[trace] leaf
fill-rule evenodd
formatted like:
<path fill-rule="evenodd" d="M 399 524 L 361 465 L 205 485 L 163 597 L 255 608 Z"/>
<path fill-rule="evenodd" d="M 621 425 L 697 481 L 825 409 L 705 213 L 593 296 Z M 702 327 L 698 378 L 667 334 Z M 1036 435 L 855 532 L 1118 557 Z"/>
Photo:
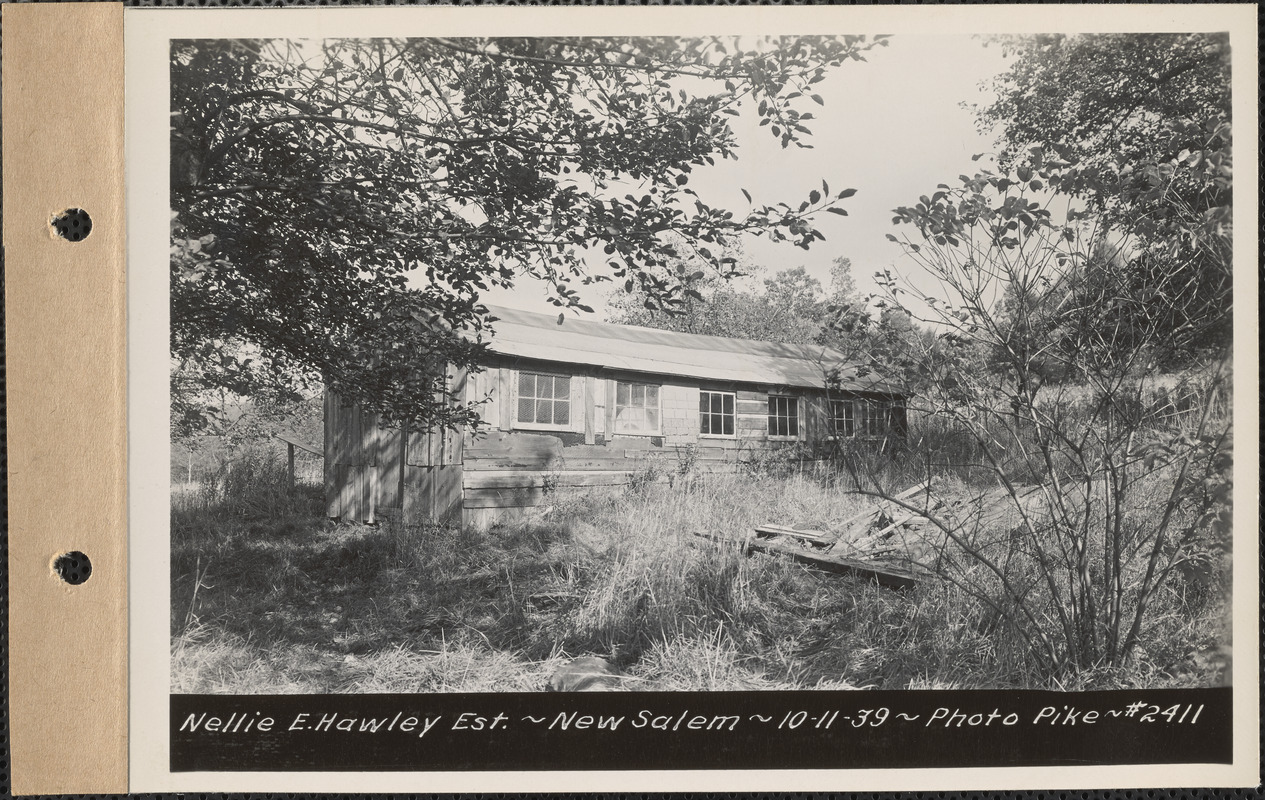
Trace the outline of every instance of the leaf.
<path fill-rule="evenodd" d="M 896 236 L 891 234 L 885 234 L 886 238 L 890 241 L 894 242 L 898 242 L 898 240 Z"/>
<path fill-rule="evenodd" d="M 820 95 L 816 94 L 809 95 L 813 101 L 820 105 L 824 105 L 824 99 Z"/>
<path fill-rule="evenodd" d="M 831 213 L 843 216 L 848 216 L 848 212 L 844 209 L 836 207 L 833 207 L 826 209 L 830 214 Z"/>
<path fill-rule="evenodd" d="M 857 190 L 853 188 L 847 188 L 842 191 L 837 195 L 838 199 L 846 199 L 856 194 Z"/>
<path fill-rule="evenodd" d="M 744 189 L 740 190 L 748 202 L 752 202 L 752 197 L 748 191 Z"/>
<path fill-rule="evenodd" d="M 814 204 L 820 201 L 822 196 L 820 192 L 816 190 L 811 190 L 809 197 L 810 203 Z"/>

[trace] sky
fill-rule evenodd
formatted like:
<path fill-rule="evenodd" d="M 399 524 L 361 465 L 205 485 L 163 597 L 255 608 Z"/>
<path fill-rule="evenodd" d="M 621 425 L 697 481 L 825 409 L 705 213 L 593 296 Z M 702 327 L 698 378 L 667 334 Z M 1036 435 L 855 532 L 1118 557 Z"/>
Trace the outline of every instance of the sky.
<path fill-rule="evenodd" d="M 772 272 L 802 265 L 826 287 L 831 265 L 838 256 L 850 257 L 858 290 L 863 296 L 878 291 L 872 274 L 892 266 L 922 288 L 930 288 L 885 234 L 897 232 L 891 222 L 893 208 L 914 203 L 941 183 L 954 184 L 960 174 L 972 174 L 980 167 L 970 156 L 994 150 L 994 137 L 977 132 L 973 111 L 961 104 L 986 103 L 990 96 L 981 92 L 980 84 L 1007 67 L 999 47 L 985 47 L 978 38 L 956 36 L 894 36 L 888 47 L 872 49 L 866 62 L 847 62 L 815 87 L 825 102 L 810 123 L 812 149 L 785 148 L 749 113 L 733 121 L 739 142 L 738 158 L 693 173 L 691 184 L 704 201 L 740 213 L 749 206 L 741 190 L 745 188 L 758 204 L 782 201 L 797 205 L 825 179 L 834 193 L 850 187 L 858 192 L 843 204 L 849 215 L 819 214 L 815 222 L 826 238 L 808 250 L 749 237 L 744 249 L 749 261 Z M 513 290 L 487 292 L 485 302 L 530 311 L 552 312 L 544 284 L 524 282 Z M 601 315 L 612 284 L 601 284 L 580 296 Z"/>

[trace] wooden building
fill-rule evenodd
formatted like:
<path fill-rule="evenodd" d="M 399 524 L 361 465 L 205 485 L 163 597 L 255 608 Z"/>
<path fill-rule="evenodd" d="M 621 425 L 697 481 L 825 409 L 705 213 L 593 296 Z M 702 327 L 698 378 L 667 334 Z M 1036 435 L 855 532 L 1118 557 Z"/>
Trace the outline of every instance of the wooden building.
<path fill-rule="evenodd" d="M 325 402 L 325 480 L 328 515 L 367 523 L 397 513 L 409 524 L 430 522 L 484 526 L 550 500 L 550 495 L 627 484 L 638 474 L 672 474 L 687 465 L 695 471 L 729 471 L 760 450 L 845 437 L 876 439 L 904 432 L 905 399 L 900 389 L 872 373 L 862 375 L 831 349 L 678 333 L 588 321 L 496 308 L 491 360 L 481 373 L 452 375 L 454 392 L 472 401 L 484 400 L 481 415 L 487 426 L 481 433 L 442 431 L 406 433 L 386 426 L 327 391 Z"/>

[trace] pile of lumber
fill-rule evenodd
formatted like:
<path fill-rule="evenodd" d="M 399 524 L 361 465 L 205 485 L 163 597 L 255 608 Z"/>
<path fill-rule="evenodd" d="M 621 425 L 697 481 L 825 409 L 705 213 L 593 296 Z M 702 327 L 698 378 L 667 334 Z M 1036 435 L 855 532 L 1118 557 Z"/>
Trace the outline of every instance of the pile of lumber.
<path fill-rule="evenodd" d="M 829 572 L 858 575 L 894 588 L 908 588 L 933 574 L 922 562 L 931 554 L 932 548 L 923 532 L 930 523 L 926 515 L 942 510 L 945 504 L 931 495 L 931 482 L 924 482 L 891 496 L 890 500 L 876 498 L 872 508 L 823 530 L 809 529 L 767 524 L 758 526 L 743 541 L 711 533 L 695 534 L 707 539 L 740 546 L 745 554 L 758 553 L 778 554 Z"/>

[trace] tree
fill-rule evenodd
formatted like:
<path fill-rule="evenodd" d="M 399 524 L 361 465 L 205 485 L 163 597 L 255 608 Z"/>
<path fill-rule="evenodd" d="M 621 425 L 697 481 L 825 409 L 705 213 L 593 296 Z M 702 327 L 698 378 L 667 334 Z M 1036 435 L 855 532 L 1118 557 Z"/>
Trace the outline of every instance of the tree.
<path fill-rule="evenodd" d="M 1227 350 L 1230 338 L 1232 156 L 1230 134 L 1230 55 L 1227 34 L 1108 34 L 1019 36 L 1001 38 L 1001 46 L 1016 57 L 1011 67 L 992 83 L 997 100 L 978 111 L 982 127 L 1000 132 L 999 165 L 1025 183 L 1034 182 L 1084 201 L 1085 209 L 1117 234 L 1131 239 L 1131 256 L 1123 260 L 1150 300 L 1132 310 L 1169 329 L 1166 359 L 1173 364 Z"/>
<path fill-rule="evenodd" d="M 925 308 L 946 342 L 975 342 L 994 354 L 996 369 L 973 372 L 947 362 L 929 363 L 927 372 L 957 375 L 951 387 L 936 381 L 920 399 L 927 411 L 970 437 L 980 464 L 1019 524 L 1013 529 L 960 523 L 932 512 L 931 517 L 943 535 L 942 574 L 978 600 L 1027 641 L 1035 664 L 1049 677 L 1124 665 L 1136 652 L 1157 600 L 1176 577 L 1192 564 L 1209 561 L 1228 543 L 1230 417 L 1218 401 L 1229 378 L 1219 358 L 1186 377 L 1198 400 L 1185 410 L 1172 409 L 1159 391 L 1160 369 L 1152 355 L 1174 331 L 1136 310 L 1152 302 L 1146 288 L 1119 272 L 1127 244 L 1090 225 L 1082 215 L 1062 211 L 1016 167 L 1010 174 L 984 170 L 895 211 L 895 222 L 906 227 L 904 236 L 889 235 L 938 283 L 940 296 L 928 296 L 888 273 L 882 281 L 893 302 L 908 309 Z M 1059 166 L 1043 165 L 1046 179 L 1062 177 Z M 1057 384 L 1046 379 L 1053 368 L 1064 378 Z"/>
<path fill-rule="evenodd" d="M 801 266 L 779 271 L 762 279 L 757 286 L 744 287 L 734 282 L 734 278 L 700 270 L 686 276 L 687 298 L 679 307 L 667 312 L 649 307 L 645 292 L 614 291 L 608 300 L 613 322 L 680 332 L 792 344 L 819 343 L 825 308 L 825 298 L 820 283 Z M 759 277 L 765 270 L 756 268 L 741 277 Z"/>
<path fill-rule="evenodd" d="M 784 147 L 806 147 L 813 107 L 822 102 L 812 88 L 844 61 L 857 61 L 886 39 L 845 36 L 759 40 L 646 38 L 180 41 L 172 51 L 172 306 L 173 406 L 195 424 L 203 407 L 195 390 L 224 388 L 245 395 L 294 393 L 297 383 L 319 381 L 393 420 L 420 425 L 476 423 L 475 410 L 447 396 L 445 366 L 477 368 L 491 320 L 479 292 L 530 278 L 548 282 L 560 309 L 583 309 L 574 285 L 621 279 L 657 308 L 678 308 L 688 297 L 686 282 L 665 268 L 688 256 L 721 275 L 732 271 L 723 249 L 742 235 L 759 235 L 805 247 L 822 237 L 811 221 L 820 212 L 846 213 L 839 205 L 853 190 L 832 193 L 825 180 L 799 204 L 754 205 L 742 215 L 700 201 L 689 185 L 694 171 L 738 154 L 730 119 L 749 107 Z"/>

